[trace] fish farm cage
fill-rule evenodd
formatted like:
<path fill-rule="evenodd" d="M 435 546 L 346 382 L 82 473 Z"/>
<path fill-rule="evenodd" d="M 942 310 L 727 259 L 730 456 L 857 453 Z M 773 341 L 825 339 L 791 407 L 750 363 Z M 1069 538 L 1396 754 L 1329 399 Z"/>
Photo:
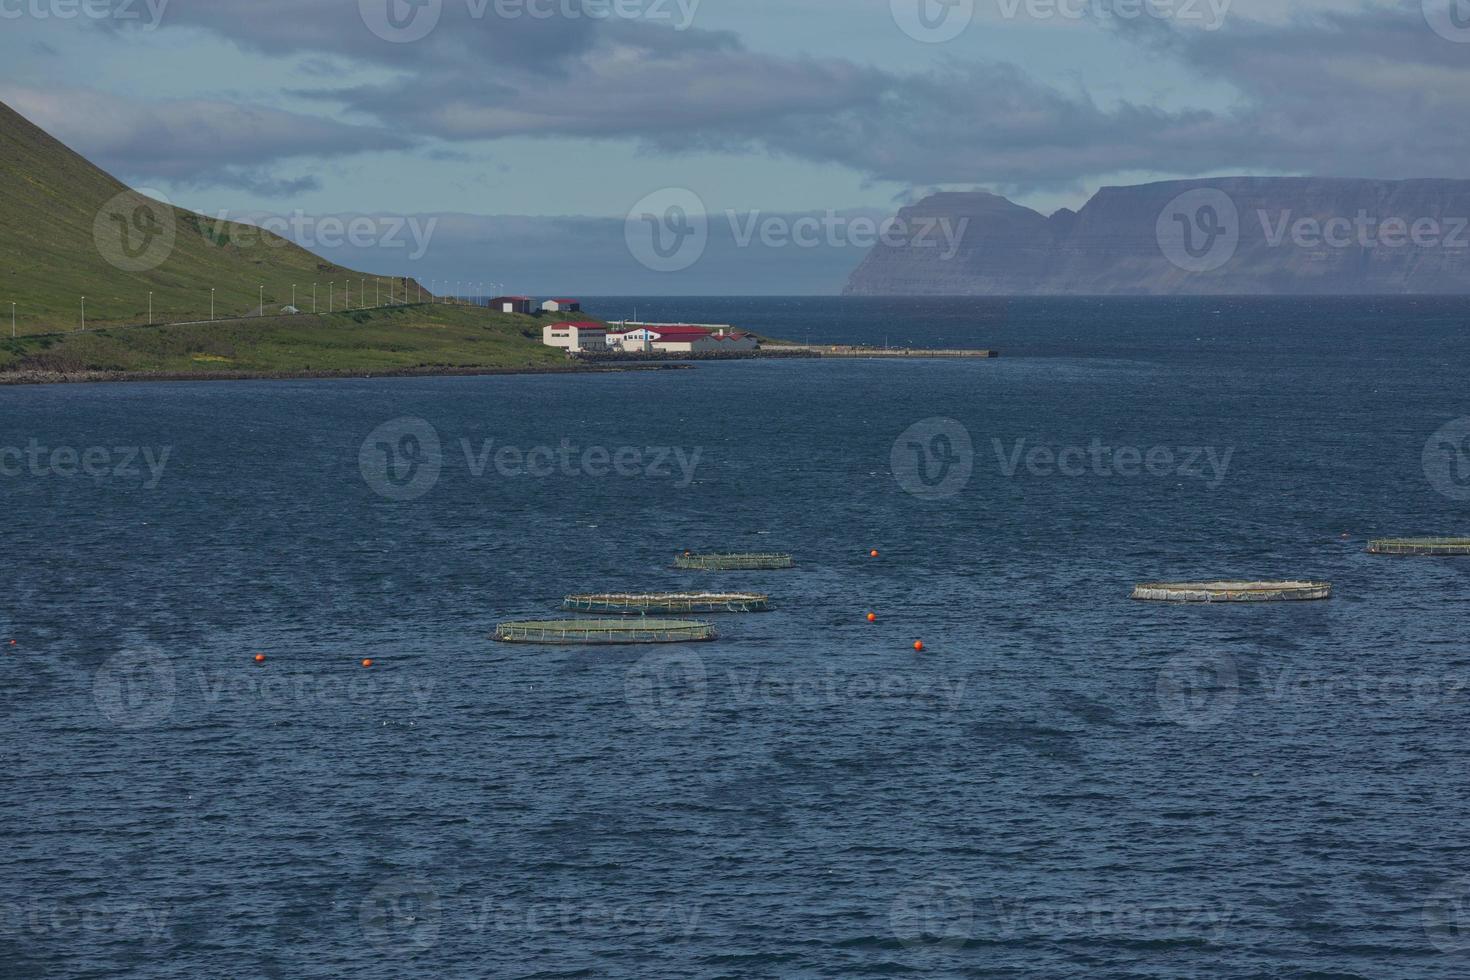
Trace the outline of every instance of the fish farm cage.
<path fill-rule="evenodd" d="M 645 594 L 613 593 L 566 596 L 563 602 L 563 609 L 588 612 L 628 614 L 667 613 L 672 614 L 707 613 L 741 613 L 768 612 L 771 607 L 769 596 L 752 593 L 682 593 Z"/>
<path fill-rule="evenodd" d="M 1414 538 L 1410 539 L 1384 539 L 1369 541 L 1368 553 L 1382 555 L 1423 556 L 1461 556 L 1470 555 L 1470 538 Z"/>
<path fill-rule="evenodd" d="M 1215 581 L 1192 583 L 1158 583 L 1142 584 L 1135 587 L 1132 598 L 1138 600 L 1180 602 L 1232 602 L 1303 601 L 1324 600 L 1330 598 L 1332 589 L 1331 584 L 1303 581 Z"/>
<path fill-rule="evenodd" d="M 723 571 L 756 570 L 780 570 L 794 568 L 794 561 L 791 555 L 785 554 L 694 554 L 686 553 L 676 557 L 675 568 L 690 570 Z"/>
<path fill-rule="evenodd" d="M 718 636 L 711 623 L 679 620 L 660 620 L 640 618 L 608 620 L 597 619 L 509 622 L 497 626 L 494 639 L 500 642 L 555 645 L 617 645 L 697 642 L 714 640 Z"/>

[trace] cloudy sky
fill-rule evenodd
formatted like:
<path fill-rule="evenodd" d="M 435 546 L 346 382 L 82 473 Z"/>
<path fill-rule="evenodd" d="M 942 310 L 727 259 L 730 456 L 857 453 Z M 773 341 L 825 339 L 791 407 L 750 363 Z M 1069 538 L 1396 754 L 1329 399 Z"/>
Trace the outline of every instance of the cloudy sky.
<path fill-rule="evenodd" d="M 458 278 L 497 278 L 513 289 L 627 293 L 836 291 L 862 249 L 824 231 L 821 247 L 739 245 L 725 214 L 878 216 L 934 189 L 987 188 L 1044 211 L 1079 205 L 1101 185 L 1219 174 L 1465 177 L 1470 166 L 1470 0 L 0 0 L 0 98 L 122 178 L 205 213 L 308 215 L 400 214 L 438 220 L 421 248 L 309 243 L 375 271 Z M 636 203 L 671 187 L 690 191 L 711 217 L 711 259 L 668 273 L 628 261 L 623 222 Z"/>

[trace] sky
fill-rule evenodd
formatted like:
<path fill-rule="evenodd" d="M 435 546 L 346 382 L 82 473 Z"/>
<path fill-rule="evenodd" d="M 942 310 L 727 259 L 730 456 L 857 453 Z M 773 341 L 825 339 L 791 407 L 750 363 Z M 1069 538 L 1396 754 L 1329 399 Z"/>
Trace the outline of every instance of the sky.
<path fill-rule="evenodd" d="M 0 98 L 126 182 L 205 214 L 283 221 L 301 244 L 370 272 L 489 284 L 486 291 L 630 294 L 837 292 L 870 243 L 867 226 L 935 190 L 987 189 L 1044 212 L 1082 205 L 1098 187 L 1180 177 L 1297 174 L 1394 178 L 1467 176 L 1470 156 L 1470 0 L 0 0 Z M 693 216 L 708 242 L 693 263 L 641 251 L 636 238 Z M 357 216 L 371 216 L 374 231 L 343 243 L 331 230 Z"/>

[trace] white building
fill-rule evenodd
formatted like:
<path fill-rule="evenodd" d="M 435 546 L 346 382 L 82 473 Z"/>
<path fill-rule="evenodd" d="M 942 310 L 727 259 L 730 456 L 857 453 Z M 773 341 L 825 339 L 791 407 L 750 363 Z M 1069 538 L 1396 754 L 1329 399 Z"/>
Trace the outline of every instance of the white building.
<path fill-rule="evenodd" d="M 729 330 L 686 325 L 642 325 L 631 329 L 625 328 L 606 335 L 609 348 L 625 352 L 714 353 L 755 351 L 759 344 L 752 335 Z"/>
<path fill-rule="evenodd" d="M 542 311 L 549 312 L 580 312 L 581 308 L 580 301 L 573 299 L 551 299 L 544 302 L 541 306 Z"/>
<path fill-rule="evenodd" d="M 599 324 L 587 322 L 550 324 L 543 328 L 543 343 L 548 346 L 558 347 L 574 353 L 579 352 L 605 352 L 608 348 L 606 328 Z"/>

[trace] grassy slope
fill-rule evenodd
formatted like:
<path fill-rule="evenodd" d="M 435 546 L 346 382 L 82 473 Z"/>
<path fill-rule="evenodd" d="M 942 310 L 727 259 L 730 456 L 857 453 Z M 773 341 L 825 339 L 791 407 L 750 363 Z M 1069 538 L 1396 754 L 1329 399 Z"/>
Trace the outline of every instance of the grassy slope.
<path fill-rule="evenodd" d="M 129 216 L 133 208 L 109 205 L 126 187 L 4 105 L 0 103 L 0 318 L 5 336 L 9 335 L 10 302 L 16 302 L 18 330 L 29 333 L 75 329 L 79 324 L 80 297 L 86 295 L 88 325 L 147 323 L 148 295 L 152 290 L 156 321 L 208 319 L 212 286 L 219 317 L 245 315 L 258 308 L 258 287 L 264 285 L 267 311 L 290 302 L 293 283 L 299 287 L 298 306 L 310 310 L 311 283 L 320 282 L 320 309 L 327 306 L 327 283 L 335 279 L 338 306 L 345 281 L 352 279 L 355 305 L 363 277 L 371 295 L 374 277 L 329 263 L 281 238 L 248 226 L 224 223 L 180 209 L 163 209 L 174 228 L 175 242 L 160 266 L 143 272 L 127 272 L 106 260 L 95 233 L 100 213 L 105 236 L 122 237 L 111 215 Z"/>
<path fill-rule="evenodd" d="M 473 307 L 428 305 L 323 315 L 277 316 L 220 323 L 155 327 L 124 327 L 0 340 L 0 371 L 74 372 L 95 371 L 187 373 L 283 373 L 313 371 L 376 373 L 418 368 L 556 368 L 569 366 L 565 354 L 540 344 L 541 325 L 552 321 L 552 315 L 537 317 L 496 313 Z"/>

